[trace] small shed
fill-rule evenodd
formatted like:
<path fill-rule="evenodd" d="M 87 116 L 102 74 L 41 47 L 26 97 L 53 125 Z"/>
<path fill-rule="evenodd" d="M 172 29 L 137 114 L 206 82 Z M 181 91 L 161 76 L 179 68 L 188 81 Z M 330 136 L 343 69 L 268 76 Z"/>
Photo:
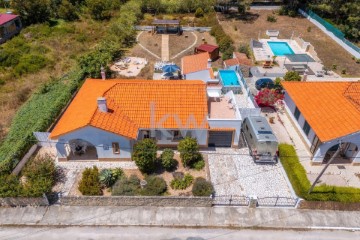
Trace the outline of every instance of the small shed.
<path fill-rule="evenodd" d="M 210 56 L 210 59 L 213 61 L 219 58 L 219 47 L 215 45 L 205 44 L 201 44 L 201 45 L 195 48 L 195 53 L 198 54 L 196 53 L 208 52 Z"/>
<path fill-rule="evenodd" d="M 20 16 L 12 14 L 0 14 L 0 44 L 3 43 L 15 35 L 19 33 L 22 28 L 22 24 L 20 18 Z"/>
<path fill-rule="evenodd" d="M 159 34 L 176 34 L 181 35 L 183 31 L 181 27 L 180 22 L 179 20 L 168 20 L 156 19 L 152 22 L 153 28 L 153 32 Z"/>

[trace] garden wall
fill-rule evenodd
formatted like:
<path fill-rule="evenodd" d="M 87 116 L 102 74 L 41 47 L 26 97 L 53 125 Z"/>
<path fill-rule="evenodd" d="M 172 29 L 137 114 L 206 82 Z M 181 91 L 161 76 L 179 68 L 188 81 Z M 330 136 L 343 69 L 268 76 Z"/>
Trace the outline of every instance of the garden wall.
<path fill-rule="evenodd" d="M 308 201 L 302 200 L 304 201 L 301 201 L 298 208 L 303 209 L 331 210 L 348 211 L 359 211 L 360 209 L 360 204 L 359 202 L 355 203 L 347 203 L 328 201 Z"/>
<path fill-rule="evenodd" d="M 0 198 L 0 206 L 5 207 L 25 206 L 49 206 L 49 202 L 46 196 L 45 195 L 42 197 L 35 198 L 21 197 L 14 197 Z"/>
<path fill-rule="evenodd" d="M 212 197 L 167 197 L 145 196 L 114 196 L 110 197 L 98 196 L 82 196 L 80 197 L 63 197 L 59 200 L 62 205 L 77 206 L 146 206 L 169 207 L 212 207 Z"/>

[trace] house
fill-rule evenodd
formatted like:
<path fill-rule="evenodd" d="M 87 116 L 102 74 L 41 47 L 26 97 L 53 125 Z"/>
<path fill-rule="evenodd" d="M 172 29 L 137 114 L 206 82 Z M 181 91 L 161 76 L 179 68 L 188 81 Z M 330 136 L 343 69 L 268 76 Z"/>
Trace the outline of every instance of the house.
<path fill-rule="evenodd" d="M 211 60 L 214 61 L 218 59 L 219 57 L 219 47 L 214 45 L 206 44 L 202 44 L 195 48 L 194 53 L 196 54 L 206 52 L 209 54 Z"/>
<path fill-rule="evenodd" d="M 341 143 L 342 149 L 341 156 L 356 164 L 360 164 L 360 82 L 283 82 L 283 86 L 286 92 L 284 101 L 286 109 L 292 120 L 298 129 L 304 141 L 312 154 L 312 163 L 319 164 L 328 161 Z"/>
<path fill-rule="evenodd" d="M 0 44 L 3 43 L 12 37 L 20 32 L 22 28 L 22 24 L 20 18 L 20 16 L 12 14 L 0 14 Z"/>
<path fill-rule="evenodd" d="M 213 78 L 214 79 L 215 79 L 213 70 L 211 66 L 211 60 L 208 53 L 204 52 L 199 54 L 186 56 L 181 59 L 181 72 L 183 76 L 183 79 L 190 80 L 201 80 L 205 82 L 211 82 Z"/>
<path fill-rule="evenodd" d="M 245 77 L 249 76 L 251 66 L 253 66 L 252 61 L 252 60 L 248 58 L 246 54 L 238 52 L 234 52 L 233 54 L 233 58 L 225 60 L 224 63 L 224 69 L 234 70 L 238 72 L 242 71 L 241 72 Z"/>
<path fill-rule="evenodd" d="M 210 139 L 211 146 L 237 146 L 240 134 L 241 122 L 239 110 L 235 107 L 236 101 L 231 91 L 225 97 L 215 93 L 208 93 L 204 82 L 199 80 L 160 81 L 138 80 L 105 80 L 87 79 L 79 91 L 58 121 L 50 134 L 50 139 L 56 142 L 57 156 L 59 161 L 76 160 L 74 159 L 109 161 L 130 160 L 133 146 L 139 140 L 146 138 L 153 138 L 159 147 L 176 147 L 180 140 L 187 136 L 196 138 L 200 147 L 208 147 Z"/>

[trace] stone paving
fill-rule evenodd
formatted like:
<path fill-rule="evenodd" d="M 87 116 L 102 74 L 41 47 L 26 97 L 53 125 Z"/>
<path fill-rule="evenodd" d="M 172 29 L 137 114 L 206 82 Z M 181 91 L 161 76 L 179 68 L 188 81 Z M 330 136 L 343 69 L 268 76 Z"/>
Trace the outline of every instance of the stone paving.
<path fill-rule="evenodd" d="M 242 195 L 249 196 L 254 195 L 258 197 L 287 197 L 291 198 L 295 196 L 292 189 L 289 185 L 286 175 L 279 162 L 275 165 L 255 164 L 251 156 L 250 157 L 248 148 L 237 149 L 221 148 L 213 152 L 208 152 L 208 159 L 211 181 L 213 184 L 215 189 L 216 195 Z"/>

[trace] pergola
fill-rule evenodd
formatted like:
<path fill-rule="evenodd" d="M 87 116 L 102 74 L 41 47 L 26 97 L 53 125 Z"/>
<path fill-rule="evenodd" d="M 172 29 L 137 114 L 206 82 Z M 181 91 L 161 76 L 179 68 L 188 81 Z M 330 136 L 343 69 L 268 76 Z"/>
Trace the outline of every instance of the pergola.
<path fill-rule="evenodd" d="M 180 21 L 178 20 L 166 20 L 156 19 L 152 22 L 153 28 L 154 26 L 153 31 L 154 32 L 158 34 L 182 34 L 182 29 L 180 25 Z"/>

